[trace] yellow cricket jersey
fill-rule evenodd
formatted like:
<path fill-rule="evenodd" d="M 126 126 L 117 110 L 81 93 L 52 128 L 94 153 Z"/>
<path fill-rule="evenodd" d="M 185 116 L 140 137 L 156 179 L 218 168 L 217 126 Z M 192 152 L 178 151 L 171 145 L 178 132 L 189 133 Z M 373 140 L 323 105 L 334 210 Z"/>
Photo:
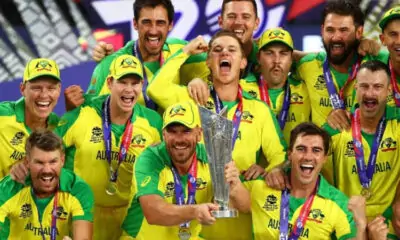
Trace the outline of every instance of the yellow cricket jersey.
<path fill-rule="evenodd" d="M 400 162 L 398 161 L 400 157 L 400 149 L 397 143 L 400 142 L 400 124 L 398 114 L 396 108 L 387 106 L 386 111 L 386 128 L 379 147 L 375 167 L 375 172 L 372 179 L 371 188 L 372 196 L 367 201 L 366 213 L 369 220 L 384 213 L 390 207 L 395 195 L 397 185 L 399 181 L 400 173 Z M 324 172 L 333 173 L 333 185 L 343 192 L 348 196 L 361 195 L 362 187 L 358 175 L 355 154 L 353 144 L 352 130 L 341 132 L 334 130 L 326 123 L 323 127 L 332 137 L 332 144 L 331 149 L 332 159 L 324 165 Z M 365 164 L 368 164 L 369 157 L 373 142 L 374 134 L 367 134 L 362 132 L 362 143 L 363 147 Z M 352 108 L 353 113 L 355 108 Z"/>
<path fill-rule="evenodd" d="M 290 104 L 288 114 L 286 121 L 285 126 L 282 132 L 287 143 L 289 142 L 290 138 L 290 132 L 300 123 L 310 121 L 311 110 L 310 105 L 310 99 L 304 82 L 295 80 L 290 76 L 286 79 L 289 81 L 290 93 Z M 282 109 L 283 105 L 285 89 L 281 88 L 282 89 L 268 89 L 271 105 L 270 107 L 275 115 L 278 116 Z M 251 96 L 257 99 L 261 99 L 259 88 L 256 77 L 252 73 L 244 79 L 240 79 L 240 84 L 243 90 L 248 92 Z"/>
<path fill-rule="evenodd" d="M 251 97 L 247 92 L 243 91 L 243 112 L 236 142 L 233 150 L 232 157 L 240 171 L 244 171 L 254 164 L 259 163 L 262 155 L 266 157 L 268 164 L 266 170 L 268 171 L 285 161 L 286 157 L 286 144 L 283 138 L 281 131 L 274 115 L 268 106 L 264 103 Z M 148 88 L 148 94 L 158 105 L 164 109 L 173 104 L 179 102 L 191 100 L 190 96 L 186 87 L 172 83 L 168 79 L 173 78 L 177 73 L 179 68 L 189 56 L 182 51 L 178 51 L 175 55 L 171 57 L 155 76 Z M 216 237 L 217 231 L 219 239 L 240 239 L 247 238 L 251 233 L 251 216 L 248 214 L 241 214 L 239 218 L 233 219 L 221 219 L 211 228 L 205 228 L 203 234 L 206 239 L 210 237 Z M 237 106 L 237 102 L 231 103 L 224 103 L 228 108 L 227 118 L 232 120 Z M 206 107 L 210 110 L 215 112 L 215 107 L 214 100 L 210 96 Z M 238 229 L 233 233 L 231 229 Z M 208 231 L 216 231 L 215 234 Z"/>
<path fill-rule="evenodd" d="M 109 94 L 110 92 L 108 88 L 106 80 L 109 74 L 110 65 L 113 59 L 124 54 L 134 54 L 133 49 L 135 45 L 135 41 L 129 41 L 125 46 L 116 52 L 104 58 L 96 67 L 93 73 L 91 82 L 86 93 L 97 95 Z M 209 73 L 209 71 L 205 63 L 206 58 L 206 54 L 199 54 L 191 57 L 187 60 L 180 70 L 180 74 L 173 79 L 168 80 L 177 83 L 186 84 L 194 78 L 198 77 L 205 79 Z M 162 54 L 164 61 L 187 44 L 186 41 L 174 38 L 167 38 L 167 39 L 162 48 Z M 158 60 L 154 62 L 144 62 L 145 72 L 150 83 L 154 75 L 160 68 L 160 64 Z M 137 102 L 144 105 L 144 100 L 141 94 Z"/>
<path fill-rule="evenodd" d="M 0 146 L 1 144 L 0 153 L 0 179 L 7 175 L 12 165 L 18 161 L 23 160 L 25 153 L 25 142 L 31 132 L 31 129 L 25 125 L 25 100 L 26 99 L 22 98 L 14 102 L 4 102 L 0 103 Z M 58 116 L 51 112 L 47 120 L 48 128 L 52 129 L 56 127 L 58 122 Z"/>
<path fill-rule="evenodd" d="M 164 198 L 167 203 L 176 204 L 175 189 L 175 184 L 171 168 L 172 166 L 172 161 L 166 149 L 165 141 L 157 145 L 147 148 L 139 157 L 135 165 L 135 183 L 137 187 L 137 193 L 132 202 L 122 226 L 123 232 L 121 239 L 141 239 L 145 240 L 152 239 L 166 239 L 171 240 L 176 239 L 178 240 L 179 226 L 166 227 L 155 225 L 149 225 L 143 215 L 143 212 L 140 206 L 139 199 L 142 196 L 155 194 Z M 196 148 L 197 162 L 197 174 L 195 200 L 197 204 L 212 202 L 213 194 L 211 177 L 205 147 L 201 144 L 197 144 Z M 190 222 L 191 240 L 200 239 L 199 236 L 201 226 L 196 219 Z M 185 196 L 185 202 L 187 201 L 188 191 L 187 183 L 188 179 L 188 174 L 180 177 Z"/>
<path fill-rule="evenodd" d="M 313 122 L 319 126 L 325 123 L 328 115 L 333 108 L 331 104 L 325 78 L 323 72 L 323 64 L 327 56 L 325 52 L 311 53 L 302 58 L 298 64 L 297 69 L 296 77 L 304 81 L 307 87 L 310 99 L 311 109 L 311 118 Z M 338 93 L 348 79 L 348 73 L 343 73 L 337 72 L 334 68 L 330 67 L 330 69 L 335 87 Z M 353 92 L 355 81 L 351 81 L 353 82 L 347 85 L 344 91 L 344 100 L 347 111 L 350 110 L 353 104 Z"/>
<path fill-rule="evenodd" d="M 62 136 L 66 149 L 66 158 L 65 167 L 72 170 L 86 181 L 93 190 L 96 202 L 96 206 L 109 207 L 118 207 L 127 206 L 131 198 L 135 193 L 135 189 L 132 188 L 133 166 L 136 159 L 146 147 L 160 141 L 162 121 L 160 116 L 154 111 L 137 104 L 134 106 L 132 119 L 133 127 L 132 139 L 126 157 L 119 167 L 118 172 L 117 185 L 118 193 L 112 196 L 106 194 L 105 190 L 109 182 L 109 165 L 106 158 L 105 149 L 105 144 L 103 138 L 102 114 L 103 110 L 102 106 L 108 96 L 104 95 L 92 99 L 80 107 L 72 111 L 67 113 L 62 117 L 56 130 L 56 133 Z M 112 124 L 112 152 L 111 154 L 113 167 L 116 169 L 118 159 L 118 155 L 125 125 L 120 125 Z"/>
<path fill-rule="evenodd" d="M 36 199 L 32 194 L 32 184 L 30 178 L 23 185 L 13 180 L 7 175 L 0 183 L 0 219 L 1 239 L 6 239 L 17 240 L 21 239 L 28 240 L 42 240 L 42 232 L 46 239 L 50 239 L 53 204 L 54 204 L 54 196 L 46 199 Z M 61 240 L 65 236 L 71 236 L 72 230 L 72 221 L 80 220 L 93 221 L 93 194 L 90 188 L 84 181 L 69 170 L 62 169 L 60 175 L 60 181 L 59 190 L 57 196 L 57 239 Z M 41 223 L 39 217 L 41 218 Z"/>
<path fill-rule="evenodd" d="M 304 227 L 300 235 L 299 239 L 332 239 L 348 239 L 356 237 L 356 228 L 352 213 L 347 209 L 348 199 L 342 192 L 332 186 L 321 176 L 317 193 L 314 199 Z M 251 193 L 251 208 L 253 224 L 253 239 L 257 240 L 274 239 L 279 239 L 280 227 L 280 207 L 282 192 L 271 188 L 267 186 L 264 180 L 245 181 L 245 185 Z M 296 198 L 290 195 L 289 204 L 289 233 L 292 231 L 292 227 L 299 216 L 302 206 L 306 202 L 306 198 Z"/>

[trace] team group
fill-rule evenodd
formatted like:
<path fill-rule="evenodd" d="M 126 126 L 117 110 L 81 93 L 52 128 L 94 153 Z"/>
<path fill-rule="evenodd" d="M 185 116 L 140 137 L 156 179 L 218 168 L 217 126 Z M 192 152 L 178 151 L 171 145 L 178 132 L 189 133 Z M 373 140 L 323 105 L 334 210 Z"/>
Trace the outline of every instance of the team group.
<path fill-rule="evenodd" d="M 189 42 L 166 36 L 173 26 L 174 8 L 170 0 L 136 0 L 133 5 L 134 25 L 139 37 L 115 52 L 110 44 L 98 43 L 92 57 L 98 62 L 86 93 L 77 85 L 67 87 L 64 93 L 67 112 L 60 118 L 52 112 L 61 93 L 60 71 L 55 61 L 43 58 L 33 59 L 27 63 L 20 89 L 22 96 L 18 101 L 0 102 L 0 239 L 93 239 L 97 240 L 124 239 L 222 239 L 397 239 L 400 234 L 400 192 L 397 188 L 400 177 L 400 111 L 400 7 L 389 9 L 379 22 L 381 43 L 363 38 L 364 15 L 359 7 L 349 0 L 328 1 L 323 9 L 321 21 L 321 35 L 325 52 L 306 53 L 295 50 L 291 34 L 282 28 L 267 29 L 258 40 L 252 37 L 259 24 L 256 0 L 223 0 L 221 15 L 218 19 L 221 29 L 207 43 L 201 35 Z M 232 161 L 225 165 L 223 176 L 229 187 L 229 205 L 240 212 L 237 218 L 215 218 L 212 212 L 220 207 L 213 200 L 214 194 L 198 109 L 199 105 L 217 113 L 227 110 L 227 118 L 233 121 Z M 382 44 L 388 49 L 380 50 Z"/>

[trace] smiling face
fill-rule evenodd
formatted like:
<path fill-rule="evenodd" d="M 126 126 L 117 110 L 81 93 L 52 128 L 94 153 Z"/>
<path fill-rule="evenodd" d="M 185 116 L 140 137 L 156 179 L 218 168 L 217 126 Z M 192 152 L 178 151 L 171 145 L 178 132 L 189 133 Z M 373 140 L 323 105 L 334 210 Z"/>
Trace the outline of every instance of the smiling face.
<path fill-rule="evenodd" d="M 138 32 L 139 40 L 138 38 L 140 48 L 143 55 L 147 55 L 151 56 L 158 55 L 161 51 L 164 43 L 167 37 L 168 32 L 172 29 L 172 22 L 169 22 L 167 10 L 161 5 L 159 5 L 154 8 L 148 7 L 141 9 L 138 20 L 134 20 L 134 27 Z"/>
<path fill-rule="evenodd" d="M 207 60 L 207 66 L 210 68 L 212 75 L 214 83 L 215 81 L 226 85 L 235 83 L 236 85 L 239 80 L 240 75 L 240 71 L 246 67 L 247 61 L 242 51 L 240 43 L 233 37 L 224 35 L 214 39 L 210 44 L 210 47 Z"/>
<path fill-rule="evenodd" d="M 316 181 L 324 163 L 325 163 L 327 157 L 324 150 L 324 145 L 323 138 L 318 135 L 305 135 L 304 133 L 298 135 L 294 143 L 292 149 L 288 153 L 288 157 L 291 162 L 291 175 L 292 177 L 291 182 L 295 181 L 301 185 L 308 185 L 313 183 Z"/>
<path fill-rule="evenodd" d="M 259 19 L 256 14 L 256 10 L 253 5 L 250 1 L 230 1 L 232 2 L 225 3 L 223 12 L 221 13 L 222 15 L 218 18 L 221 29 L 228 30 L 234 32 L 239 39 L 244 43 L 252 42 L 253 36 L 254 31 L 258 28 L 259 23 Z"/>
<path fill-rule="evenodd" d="M 20 90 L 22 95 L 25 99 L 25 110 L 27 114 L 31 117 L 35 119 L 46 119 L 54 109 L 58 101 L 60 94 L 61 89 L 61 85 L 59 81 L 52 78 L 43 76 L 36 79 L 25 82 L 20 85 Z"/>
<path fill-rule="evenodd" d="M 345 62 L 351 54 L 357 50 L 362 34 L 363 29 L 362 26 L 356 27 L 352 16 L 343 16 L 331 13 L 326 16 L 324 23 L 321 28 L 321 31 L 323 42 L 324 47 L 327 53 L 328 59 L 333 64 L 339 65 Z"/>
<path fill-rule="evenodd" d="M 357 82 L 355 87 L 356 91 L 356 99 L 360 106 L 361 115 L 365 118 L 373 119 L 377 117 L 381 117 L 385 109 L 387 101 L 387 97 L 391 92 L 391 88 L 389 82 L 389 78 L 386 72 L 382 70 L 374 71 L 364 68 L 359 70 L 357 77 Z"/>
<path fill-rule="evenodd" d="M 52 195 L 56 191 L 59 181 L 61 170 L 64 163 L 64 155 L 62 151 L 58 149 L 53 151 L 46 151 L 42 150 L 37 147 L 33 147 L 30 151 L 26 158 L 28 168 L 30 172 L 32 183 L 35 193 L 39 197 L 46 197 Z"/>
<path fill-rule="evenodd" d="M 388 51 L 389 51 L 391 60 L 395 62 L 400 63 L 400 19 L 395 19 L 393 20 L 392 20 L 386 25 L 384 30 L 380 37 L 382 44 L 387 47 Z"/>
<path fill-rule="evenodd" d="M 292 62 L 292 50 L 288 47 L 286 45 L 277 43 L 273 43 L 266 46 L 259 51 L 258 57 L 258 61 L 261 67 L 261 72 L 264 78 L 267 82 L 268 86 L 272 88 L 280 86 L 286 81 Z"/>
<path fill-rule="evenodd" d="M 137 101 L 137 100 L 141 93 L 142 89 L 142 81 L 140 77 L 134 74 L 130 74 L 121 78 L 118 81 L 112 78 L 108 78 L 108 85 L 111 93 L 110 106 L 111 108 L 115 108 L 119 112 L 130 113 Z"/>
<path fill-rule="evenodd" d="M 200 128 L 196 127 L 192 129 L 185 126 L 181 124 L 176 124 L 172 123 L 164 128 L 163 132 L 163 136 L 166 146 L 166 148 L 173 162 L 179 164 L 184 164 L 191 160 L 191 156 L 192 157 L 196 150 L 196 144 L 200 141 L 201 133 Z"/>

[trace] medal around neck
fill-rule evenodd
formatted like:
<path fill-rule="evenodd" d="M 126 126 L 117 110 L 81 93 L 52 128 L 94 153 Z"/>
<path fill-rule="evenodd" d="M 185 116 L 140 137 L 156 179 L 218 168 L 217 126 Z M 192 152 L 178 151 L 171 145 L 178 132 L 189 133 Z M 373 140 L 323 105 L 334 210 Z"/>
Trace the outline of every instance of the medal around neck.
<path fill-rule="evenodd" d="M 114 182 L 110 181 L 106 189 L 106 193 L 111 196 L 116 194 L 117 190 L 117 186 L 116 182 Z"/>
<path fill-rule="evenodd" d="M 226 164 L 232 161 L 232 152 L 233 148 L 232 144 L 233 132 L 233 122 L 229 120 L 224 116 L 214 113 L 203 107 L 199 107 L 199 110 L 205 145 L 209 164 L 213 187 L 214 195 L 214 201 L 219 205 L 219 209 L 211 212 L 215 218 L 229 218 L 238 217 L 238 210 L 229 208 L 229 185 L 226 183 L 224 171 Z M 220 112 L 226 114 L 227 111 L 222 111 Z"/>
<path fill-rule="evenodd" d="M 361 191 L 361 195 L 364 197 L 365 197 L 366 200 L 369 200 L 371 198 L 372 194 L 371 190 L 368 188 L 363 187 Z"/>
<path fill-rule="evenodd" d="M 181 227 L 179 230 L 178 236 L 180 240 L 189 240 L 191 236 L 190 229 L 185 227 Z"/>

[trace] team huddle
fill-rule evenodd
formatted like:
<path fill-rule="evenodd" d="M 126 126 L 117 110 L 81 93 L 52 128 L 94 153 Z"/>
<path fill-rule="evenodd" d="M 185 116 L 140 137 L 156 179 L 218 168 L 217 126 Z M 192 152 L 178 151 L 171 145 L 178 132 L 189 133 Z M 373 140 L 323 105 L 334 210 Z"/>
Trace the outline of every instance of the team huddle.
<path fill-rule="evenodd" d="M 390 8 L 379 22 L 381 44 L 363 37 L 364 14 L 360 8 L 349 0 L 327 1 L 322 13 L 321 32 L 325 52 L 307 53 L 296 50 L 290 33 L 282 28 L 270 28 L 258 39 L 253 39 L 253 33 L 259 25 L 256 0 L 221 0 L 222 10 L 218 20 L 221 29 L 207 43 L 201 35 L 189 42 L 166 36 L 173 26 L 174 8 L 170 0 L 137 0 L 133 2 L 134 25 L 139 37 L 115 52 L 112 45 L 99 42 L 92 56 L 98 62 L 86 93 L 77 85 L 65 89 L 66 112 L 61 118 L 52 112 L 60 96 L 62 80 L 57 62 L 42 57 L 27 62 L 20 90 L 22 96 L 18 101 L 0 102 L 0 239 L 71 239 L 78 240 L 143 239 L 212 240 L 281 239 L 398 239 L 400 235 L 400 162 L 400 110 L 400 7 Z M 234 123 L 232 161 L 226 164 L 222 177 L 229 187 L 229 205 L 240 212 L 237 218 L 217 218 L 211 213 L 219 208 L 214 199 L 214 191 L 199 112 L 199 105 L 218 114 L 226 110 L 227 118 Z"/>

